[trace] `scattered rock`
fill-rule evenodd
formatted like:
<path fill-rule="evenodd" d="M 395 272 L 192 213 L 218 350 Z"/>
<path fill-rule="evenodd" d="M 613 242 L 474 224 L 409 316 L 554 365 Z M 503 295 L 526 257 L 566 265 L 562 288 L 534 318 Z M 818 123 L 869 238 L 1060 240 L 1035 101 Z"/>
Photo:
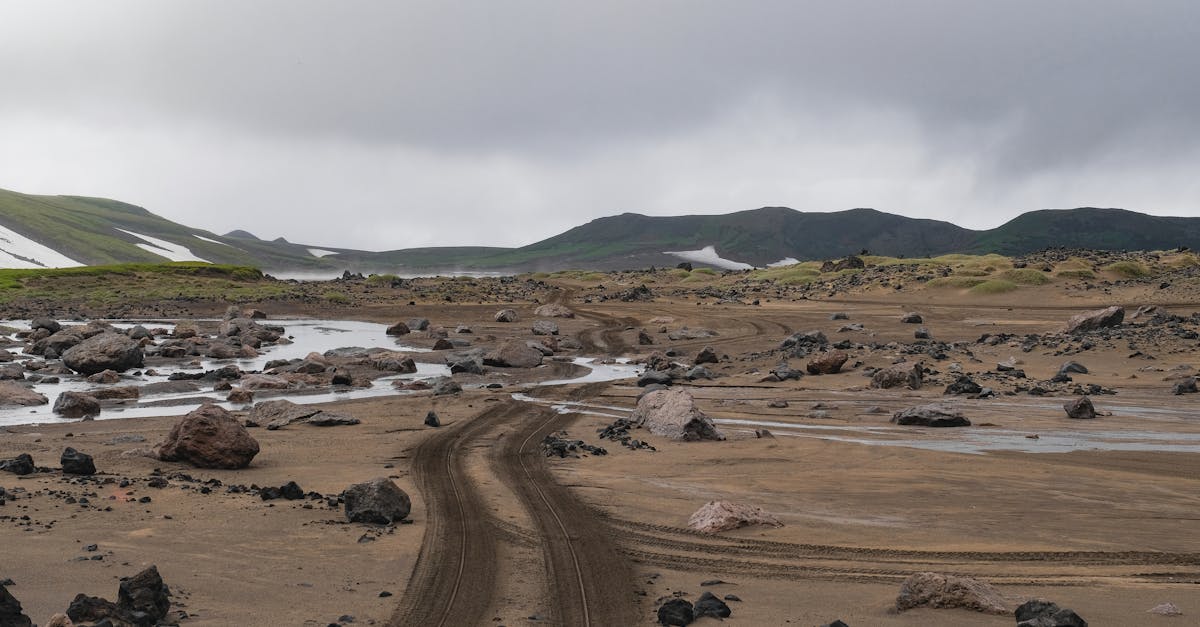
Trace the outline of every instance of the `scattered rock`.
<path fill-rule="evenodd" d="M 90 455 L 80 452 L 71 447 L 67 447 L 63 452 L 60 458 L 60 463 L 62 467 L 62 471 L 67 474 L 82 475 L 92 475 L 96 473 L 96 468 L 93 459 Z"/>
<path fill-rule="evenodd" d="M 639 400 L 636 408 L 631 415 L 631 421 L 648 429 L 651 433 L 676 440 L 690 441 L 705 440 L 724 440 L 725 438 L 712 422 L 695 404 L 694 398 L 688 390 L 678 389 L 653 390 Z"/>
<path fill-rule="evenodd" d="M 710 501 L 693 513 L 688 522 L 688 527 L 706 533 L 713 534 L 752 525 L 764 525 L 776 527 L 783 526 L 781 522 L 774 516 L 757 507 L 725 501 Z"/>
<path fill-rule="evenodd" d="M 947 386 L 943 395 L 971 395 L 980 394 L 984 389 L 967 375 L 959 375 L 956 381 Z"/>
<path fill-rule="evenodd" d="M 517 313 L 514 309 L 508 308 L 510 309 L 503 309 L 497 312 L 494 316 L 495 322 L 508 323 L 512 323 L 517 322 L 519 318 Z"/>
<path fill-rule="evenodd" d="M 872 376 L 871 388 L 887 389 L 904 386 L 914 390 L 921 388 L 923 377 L 923 366 L 919 363 L 900 362 L 901 363 L 877 370 Z"/>
<path fill-rule="evenodd" d="M 399 336 L 409 334 L 411 331 L 408 325 L 403 322 L 398 322 L 386 328 L 385 334 L 389 336 Z"/>
<path fill-rule="evenodd" d="M 259 451 L 259 444 L 231 414 L 217 405 L 206 404 L 187 415 L 174 425 L 163 444 L 158 448 L 158 457 L 164 461 L 182 461 L 201 468 L 239 469 L 247 467 Z"/>
<path fill-rule="evenodd" d="M 542 363 L 543 356 L 542 352 L 529 346 L 525 341 L 517 339 L 508 339 L 498 347 L 483 357 L 483 364 L 494 367 L 531 368 L 538 366 Z"/>
<path fill-rule="evenodd" d="M 441 426 L 441 422 L 438 415 L 434 410 L 430 410 L 426 415 L 424 421 L 424 425 L 431 427 L 436 428 Z"/>
<path fill-rule="evenodd" d="M 1148 613 L 1165 616 L 1181 616 L 1183 613 L 1178 606 L 1170 602 L 1159 604 L 1147 611 Z"/>
<path fill-rule="evenodd" d="M 1173 386 L 1172 391 L 1173 395 L 1180 395 L 1184 394 L 1197 393 L 1197 383 L 1195 377 L 1187 377 Z"/>
<path fill-rule="evenodd" d="M 462 392 L 462 387 L 455 381 L 448 377 L 439 377 L 431 380 L 431 391 L 433 396 L 438 396 L 456 394 Z"/>
<path fill-rule="evenodd" d="M 1062 365 L 1058 371 L 1058 374 L 1063 375 L 1074 374 L 1088 374 L 1089 372 L 1087 367 L 1075 361 L 1068 361 Z"/>
<path fill-rule="evenodd" d="M 909 312 L 902 315 L 899 321 L 903 323 L 914 324 L 923 324 L 923 317 L 919 313 L 913 312 Z"/>
<path fill-rule="evenodd" d="M 845 351 L 837 350 L 833 350 L 819 355 L 806 365 L 807 372 L 812 375 L 822 375 L 835 374 L 841 371 L 842 367 L 849 358 L 849 356 Z"/>
<path fill-rule="evenodd" d="M 1087 627 L 1088 623 L 1076 614 L 1073 610 L 1061 608 L 1055 603 L 1039 599 L 1026 602 L 1017 608 L 1014 613 L 1017 623 L 1017 627 Z"/>
<path fill-rule="evenodd" d="M 1064 408 L 1069 418 L 1076 419 L 1092 419 L 1096 418 L 1096 414 L 1094 406 L 1089 397 L 1084 396 L 1064 404 Z"/>
<path fill-rule="evenodd" d="M 88 394 L 79 392 L 66 391 L 61 393 L 54 403 L 53 412 L 68 418 L 78 418 L 93 417 L 100 414 L 101 408 L 99 401 L 94 397 Z"/>
<path fill-rule="evenodd" d="M 709 363 L 718 363 L 719 359 L 714 349 L 710 346 L 705 346 L 696 356 L 693 363 L 697 365 Z"/>
<path fill-rule="evenodd" d="M 1123 308 L 1118 306 L 1113 306 L 1103 309 L 1081 313 L 1071 317 L 1068 321 L 1066 327 L 1066 332 L 1073 334 L 1095 330 L 1101 328 L 1119 326 L 1123 321 L 1125 312 Z"/>
<path fill-rule="evenodd" d="M 99 384 L 114 384 L 120 382 L 120 376 L 115 370 L 107 369 L 89 376 L 85 379 L 90 383 Z"/>
<path fill-rule="evenodd" d="M 8 380 L 0 381 L 0 406 L 30 406 L 43 405 L 48 403 L 48 398 L 31 388 L 14 381 Z"/>
<path fill-rule="evenodd" d="M 545 320 L 536 320 L 532 326 L 531 330 L 534 335 L 559 335 L 559 328 L 557 324 L 551 321 Z"/>
<path fill-rule="evenodd" d="M 571 309 L 563 305 L 554 303 L 538 306 L 534 312 L 536 316 L 545 317 L 570 318 L 574 318 L 575 314 Z"/>
<path fill-rule="evenodd" d="M 902 584 L 896 603 L 897 610 L 902 611 L 918 607 L 927 607 L 939 609 L 958 608 L 993 614 L 1008 614 L 1010 610 L 1007 601 L 997 590 L 987 583 L 970 578 L 926 572 L 910 575 Z"/>
<path fill-rule="evenodd" d="M 891 421 L 900 425 L 935 427 L 954 427 L 971 426 L 970 421 L 962 415 L 962 413 L 948 406 L 937 404 L 928 404 L 905 409 L 895 413 Z"/>
<path fill-rule="evenodd" d="M 0 470 L 10 472 L 20 476 L 31 474 L 36 470 L 31 456 L 27 453 L 23 453 L 12 459 L 0 461 Z"/>
<path fill-rule="evenodd" d="M 725 618 L 731 616 L 731 611 L 728 605 L 709 591 L 705 591 L 695 603 L 693 609 L 694 618 L 698 618 L 707 616 L 717 618 Z"/>
<path fill-rule="evenodd" d="M 322 411 L 314 415 L 298 422 L 301 424 L 318 427 L 347 426 L 357 425 L 361 423 L 360 419 L 350 416 L 334 412 Z"/>
<path fill-rule="evenodd" d="M 695 618 L 692 604 L 685 599 L 675 598 L 667 601 L 660 606 L 657 611 L 658 624 L 666 626 L 685 627 L 693 622 Z"/>
<path fill-rule="evenodd" d="M 410 497 L 391 480 L 385 477 L 380 477 L 363 483 L 355 484 L 346 489 L 343 495 L 346 516 L 352 522 L 379 524 L 387 524 L 399 521 L 407 517 L 411 510 Z"/>
<path fill-rule="evenodd" d="M 7 627 L 33 627 L 32 620 L 24 613 L 20 602 L 10 593 L 5 585 L 0 585 L 0 625 Z"/>
<path fill-rule="evenodd" d="M 322 410 L 306 406 L 300 405 L 284 399 L 277 399 L 257 403 L 250 410 L 244 420 L 245 426 L 265 426 L 269 429 L 276 429 L 310 417 L 317 414 Z"/>

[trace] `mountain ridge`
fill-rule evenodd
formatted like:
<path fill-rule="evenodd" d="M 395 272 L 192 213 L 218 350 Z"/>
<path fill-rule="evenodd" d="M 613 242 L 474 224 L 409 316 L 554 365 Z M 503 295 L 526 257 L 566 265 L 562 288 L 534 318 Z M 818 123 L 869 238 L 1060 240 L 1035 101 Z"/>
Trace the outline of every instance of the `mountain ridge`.
<path fill-rule="evenodd" d="M 925 257 L 953 253 L 995 253 L 1018 255 L 1050 247 L 1159 250 L 1180 247 L 1200 248 L 1200 218 L 1153 216 L 1123 209 L 1091 207 L 1029 211 L 993 229 L 974 230 L 936 219 L 907 217 L 864 207 L 831 212 L 802 212 L 784 207 L 765 207 L 722 214 L 651 216 L 630 212 L 597 218 L 540 241 L 516 248 L 481 246 L 428 247 L 385 251 L 362 251 L 329 244 L 295 244 L 281 237 L 268 241 L 237 228 L 221 235 L 169 221 L 141 207 L 115 200 L 82 196 L 34 196 L 0 189 L 0 226 L 13 234 L 0 237 L 0 267 L 39 267 L 39 256 L 86 265 L 195 259 L 219 263 L 255 266 L 269 272 L 329 274 L 344 270 L 400 274 L 432 271 L 513 272 L 575 268 L 605 270 L 678 264 L 682 257 L 667 252 L 698 251 L 710 246 L 720 258 L 760 267 L 789 258 L 804 260 L 838 258 L 864 250 L 895 257 Z"/>

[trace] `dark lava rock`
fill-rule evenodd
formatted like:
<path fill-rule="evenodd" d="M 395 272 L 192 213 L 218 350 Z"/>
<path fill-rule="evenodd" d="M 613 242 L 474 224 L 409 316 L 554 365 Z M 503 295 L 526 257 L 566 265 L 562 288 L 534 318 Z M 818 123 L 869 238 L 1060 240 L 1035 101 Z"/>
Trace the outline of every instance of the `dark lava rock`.
<path fill-rule="evenodd" d="M 1089 370 L 1083 365 L 1075 361 L 1068 361 L 1062 365 L 1058 371 L 1058 374 L 1088 374 Z"/>
<path fill-rule="evenodd" d="M 694 360 L 694 364 L 699 365 L 709 363 L 718 363 L 719 359 L 714 349 L 710 346 L 705 346 L 697 355 Z"/>
<path fill-rule="evenodd" d="M 93 459 L 90 455 L 80 452 L 71 447 L 67 447 L 63 452 L 60 459 L 63 472 L 67 474 L 82 475 L 92 475 L 96 473 L 96 468 Z"/>
<path fill-rule="evenodd" d="M 7 627 L 33 627 L 33 623 L 29 617 L 23 613 L 23 609 L 20 603 L 7 589 L 6 585 L 0 585 L 0 625 Z"/>
<path fill-rule="evenodd" d="M 387 336 L 398 336 L 410 333 L 409 327 L 403 322 L 398 322 L 388 327 L 385 332 Z"/>
<path fill-rule="evenodd" d="M 1093 404 L 1089 398 L 1084 396 L 1072 401 L 1064 404 L 1064 408 L 1069 418 L 1076 419 L 1093 419 L 1097 416 Z"/>
<path fill-rule="evenodd" d="M 913 324 L 923 324 L 923 317 L 919 313 L 913 312 L 909 312 L 900 317 L 900 322 L 904 323 Z"/>
<path fill-rule="evenodd" d="M 117 605 L 140 625 L 156 625 L 166 616 L 170 606 L 169 592 L 156 567 L 152 565 L 134 576 L 121 582 L 119 588 Z"/>
<path fill-rule="evenodd" d="M 431 409 L 427 414 L 424 420 L 424 424 L 427 426 L 436 428 L 441 426 L 440 420 L 436 412 Z"/>
<path fill-rule="evenodd" d="M 1175 384 L 1172 389 L 1172 394 L 1177 395 L 1195 393 L 1197 392 L 1197 383 L 1195 377 L 1189 377 Z"/>
<path fill-rule="evenodd" d="M 838 373 L 849 357 L 847 352 L 839 350 L 834 350 L 822 354 L 816 357 L 806 365 L 806 369 L 810 375 L 825 375 Z"/>
<path fill-rule="evenodd" d="M 288 500 L 301 500 L 305 498 L 305 493 L 301 487 L 294 481 L 290 481 L 279 488 L 280 494 L 282 497 Z"/>
<path fill-rule="evenodd" d="M 971 422 L 958 411 L 946 406 L 934 404 L 929 404 L 906 409 L 895 413 L 891 421 L 901 425 L 925 426 L 930 427 L 953 427 L 970 426 Z"/>
<path fill-rule="evenodd" d="M 62 328 L 61 324 L 52 318 L 46 317 L 38 317 L 31 320 L 30 326 L 32 330 L 44 329 L 51 334 L 55 333 L 61 330 Z"/>
<path fill-rule="evenodd" d="M 1016 609 L 1014 614 L 1017 622 L 1017 627 L 1087 627 L 1088 623 L 1072 610 L 1060 607 L 1054 603 L 1042 600 L 1032 600 L 1023 604 Z"/>
<path fill-rule="evenodd" d="M 87 339 L 66 350 L 62 355 L 63 364 L 82 375 L 92 375 L 108 369 L 120 372 L 143 366 L 143 352 L 138 342 L 121 333 L 105 332 Z"/>
<path fill-rule="evenodd" d="M 638 387 L 645 387 L 654 384 L 670 386 L 672 382 L 672 379 L 669 373 L 662 371 L 650 370 L 640 375 L 637 381 Z"/>
<path fill-rule="evenodd" d="M 982 387 L 966 375 L 960 375 L 958 379 L 944 390 L 944 395 L 965 395 L 978 394 L 982 392 Z"/>
<path fill-rule="evenodd" d="M 871 388 L 888 389 L 895 387 L 906 386 L 915 390 L 921 387 L 923 380 L 923 366 L 919 363 L 902 362 L 876 371 L 872 376 Z"/>
<path fill-rule="evenodd" d="M 100 624 L 104 621 L 110 625 L 123 625 L 121 609 L 116 604 L 103 598 L 90 596 L 80 593 L 71 601 L 66 613 L 74 623 L 89 622 Z"/>
<path fill-rule="evenodd" d="M 684 627 L 691 624 L 695 618 L 692 604 L 685 600 L 680 598 L 676 598 L 667 601 L 657 610 L 657 616 L 659 624 L 666 626 Z"/>
<path fill-rule="evenodd" d="M 433 396 L 437 396 L 455 394 L 462 392 L 462 386 L 449 377 L 439 377 L 433 380 L 431 388 Z"/>
<path fill-rule="evenodd" d="M 705 591 L 695 603 L 693 609 L 694 617 L 697 618 L 708 616 L 716 618 L 725 618 L 731 616 L 731 611 L 728 605 L 710 592 Z"/>
<path fill-rule="evenodd" d="M 206 404 L 188 414 L 174 425 L 158 452 L 159 459 L 166 461 L 182 461 L 201 468 L 239 469 L 248 466 L 259 450 L 259 444 L 231 414 L 219 406 Z"/>
<path fill-rule="evenodd" d="M 21 453 L 16 458 L 0 461 L 0 470 L 11 472 L 18 475 L 27 475 L 34 472 L 35 468 L 31 455 L 25 453 Z"/>
<path fill-rule="evenodd" d="M 849 625 L 841 620 L 839 619 L 821 626 L 819 627 L 849 627 Z"/>
<path fill-rule="evenodd" d="M 346 516 L 352 522 L 383 524 L 399 521 L 408 516 L 411 510 L 411 503 L 408 495 L 388 478 L 381 477 L 362 483 L 351 485 L 343 494 Z"/>
<path fill-rule="evenodd" d="M 1104 309 L 1081 313 L 1069 318 L 1065 331 L 1072 334 L 1095 330 L 1100 328 L 1118 326 L 1123 322 L 1125 312 L 1123 308 L 1118 306 L 1113 306 Z"/>
<path fill-rule="evenodd" d="M 94 397 L 86 393 L 67 391 L 61 393 L 54 403 L 53 412 L 68 418 L 78 418 L 93 417 L 100 414 L 101 408 L 99 401 Z"/>

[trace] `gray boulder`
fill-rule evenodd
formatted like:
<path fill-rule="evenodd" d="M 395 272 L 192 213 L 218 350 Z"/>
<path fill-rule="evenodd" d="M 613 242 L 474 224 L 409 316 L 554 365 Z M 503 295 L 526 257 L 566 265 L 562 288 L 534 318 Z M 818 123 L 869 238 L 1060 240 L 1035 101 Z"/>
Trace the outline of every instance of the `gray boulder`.
<path fill-rule="evenodd" d="M 719 431 L 710 418 L 697 407 L 691 393 L 684 389 L 676 388 L 649 392 L 640 398 L 637 405 L 630 418 L 633 423 L 644 427 L 652 433 L 675 440 L 689 441 L 708 440 L 724 440 L 725 436 Z"/>
<path fill-rule="evenodd" d="M 1092 419 L 1096 418 L 1096 412 L 1093 404 L 1088 396 L 1084 396 L 1064 404 L 1064 408 L 1069 418 L 1076 419 Z"/>
<path fill-rule="evenodd" d="M 62 355 L 63 363 L 69 368 L 83 375 L 92 375 L 107 370 L 121 372 L 143 366 L 143 353 L 139 343 L 120 333 L 105 332 L 82 341 L 68 349 Z"/>
<path fill-rule="evenodd" d="M 101 411 L 101 405 L 95 397 L 85 393 L 67 391 L 60 394 L 53 406 L 52 412 L 68 418 L 80 418 L 93 417 L 99 415 Z"/>
<path fill-rule="evenodd" d="M 231 414 L 217 405 L 207 404 L 188 414 L 176 423 L 158 450 L 158 458 L 164 461 L 180 461 L 202 468 L 239 469 L 247 467 L 259 451 L 259 444 Z"/>
<path fill-rule="evenodd" d="M 409 496 L 388 478 L 380 477 L 366 482 L 353 485 L 346 489 L 343 495 L 346 516 L 352 522 L 379 524 L 387 524 L 402 520 L 408 516 L 411 510 L 411 502 Z"/>
<path fill-rule="evenodd" d="M 1119 326 L 1123 321 L 1125 312 L 1122 306 L 1112 306 L 1104 309 L 1084 312 L 1071 317 L 1068 321 L 1066 327 L 1066 332 L 1072 334 L 1095 330 L 1101 328 Z"/>
<path fill-rule="evenodd" d="M 929 404 L 909 408 L 895 413 L 891 421 L 899 425 L 935 427 L 955 427 L 970 426 L 971 422 L 958 411 L 945 405 Z"/>

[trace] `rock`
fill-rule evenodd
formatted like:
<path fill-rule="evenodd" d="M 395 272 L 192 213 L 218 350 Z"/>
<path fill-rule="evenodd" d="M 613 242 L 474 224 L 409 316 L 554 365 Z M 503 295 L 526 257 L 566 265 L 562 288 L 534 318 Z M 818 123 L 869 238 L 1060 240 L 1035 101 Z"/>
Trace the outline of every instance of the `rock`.
<path fill-rule="evenodd" d="M 101 408 L 99 401 L 94 397 L 86 393 L 66 391 L 61 393 L 54 403 L 52 412 L 68 418 L 78 418 L 93 417 L 100 414 Z"/>
<path fill-rule="evenodd" d="M 714 379 L 715 375 L 705 367 L 697 365 L 688 370 L 687 371 L 684 376 L 687 380 L 692 381 L 702 379 Z"/>
<path fill-rule="evenodd" d="M 796 379 L 800 379 L 803 375 L 802 371 L 791 368 L 787 360 L 782 360 L 771 372 L 771 374 L 781 381 Z"/>
<path fill-rule="evenodd" d="M 531 330 L 534 335 L 559 335 L 559 328 L 557 324 L 551 321 L 545 320 L 538 320 L 534 322 Z"/>
<path fill-rule="evenodd" d="M 806 365 L 807 372 L 812 375 L 825 375 L 838 373 L 849 357 L 847 352 L 839 350 L 833 350 L 817 356 Z"/>
<path fill-rule="evenodd" d="M 0 461 L 0 469 L 21 476 L 33 473 L 36 469 L 31 456 L 27 453 L 23 453 L 12 459 Z"/>
<path fill-rule="evenodd" d="M 134 340 L 153 339 L 153 335 L 148 329 L 141 325 L 136 325 L 128 330 L 127 336 Z"/>
<path fill-rule="evenodd" d="M 672 382 L 672 378 L 669 372 L 657 370 L 648 370 L 637 378 L 637 386 L 642 387 L 653 385 L 669 386 Z"/>
<path fill-rule="evenodd" d="M 1104 309 L 1084 312 L 1071 317 L 1068 321 L 1065 331 L 1072 334 L 1095 330 L 1101 328 L 1119 326 L 1123 321 L 1125 312 L 1123 308 L 1118 306 L 1112 306 Z"/>
<path fill-rule="evenodd" d="M 0 625 L 7 627 L 34 627 L 30 618 L 24 614 L 21 603 L 10 593 L 5 585 L 0 585 Z"/>
<path fill-rule="evenodd" d="M 913 312 L 907 312 L 901 316 L 900 321 L 901 323 L 916 324 L 923 324 L 923 317 L 919 313 Z"/>
<path fill-rule="evenodd" d="M 685 599 L 675 598 L 667 601 L 657 609 L 657 617 L 660 625 L 668 626 L 685 627 L 693 622 L 695 618 L 692 604 Z"/>
<path fill-rule="evenodd" d="M 943 394 L 946 395 L 967 395 L 980 394 L 983 388 L 979 384 L 974 381 L 967 375 L 959 375 L 956 381 L 947 386 Z"/>
<path fill-rule="evenodd" d="M 785 350 L 792 349 L 814 349 L 822 347 L 828 344 L 827 338 L 820 330 L 812 330 L 804 332 L 798 332 L 787 338 L 781 343 L 781 348 Z"/>
<path fill-rule="evenodd" d="M 106 369 L 98 373 L 89 376 L 85 379 L 90 383 L 99 384 L 114 384 L 120 382 L 120 375 L 116 372 L 110 369 Z"/>
<path fill-rule="evenodd" d="M 361 423 L 360 419 L 335 412 L 322 411 L 310 417 L 302 420 L 299 422 L 306 425 L 320 427 L 343 426 L 348 426 L 357 425 Z"/>
<path fill-rule="evenodd" d="M 481 351 L 476 350 L 467 352 L 447 354 L 444 359 L 452 374 L 462 373 L 475 374 L 483 374 L 483 355 Z"/>
<path fill-rule="evenodd" d="M 728 605 L 709 591 L 705 591 L 695 603 L 693 609 L 694 617 L 698 618 L 707 616 L 717 618 L 725 618 L 731 616 L 731 611 Z"/>
<path fill-rule="evenodd" d="M 231 403 L 238 404 L 249 404 L 254 402 L 254 392 L 240 388 L 232 388 L 227 396 L 226 400 Z"/>
<path fill-rule="evenodd" d="M 131 617 L 145 616 L 144 620 L 136 621 L 140 624 L 156 625 L 166 617 L 170 607 L 169 591 L 155 566 L 152 565 L 134 576 L 122 581 L 119 586 L 117 606 Z"/>
<path fill-rule="evenodd" d="M 96 468 L 93 459 L 90 455 L 80 452 L 71 447 L 66 447 L 60 458 L 60 463 L 65 474 L 84 475 L 92 475 L 96 473 Z"/>
<path fill-rule="evenodd" d="M 1017 627 L 1087 627 L 1088 623 L 1076 614 L 1073 610 L 1061 608 L 1056 604 L 1045 600 L 1036 599 L 1027 602 L 1018 607 L 1014 613 L 1017 623 Z"/>
<path fill-rule="evenodd" d="M 260 450 L 258 443 L 230 413 L 216 405 L 206 404 L 188 414 L 175 424 L 158 451 L 159 458 L 164 461 L 182 461 L 201 468 L 239 469 L 247 467 Z"/>
<path fill-rule="evenodd" d="M 435 411 L 431 410 L 427 413 L 423 423 L 427 426 L 436 428 L 441 426 L 441 423 L 439 417 Z"/>
<path fill-rule="evenodd" d="M 774 439 L 773 434 L 768 430 L 764 428 L 761 428 L 754 431 L 756 438 L 761 439 Z"/>
<path fill-rule="evenodd" d="M 642 328 L 638 333 L 637 339 L 638 345 L 646 346 L 654 344 L 653 338 Z"/>
<path fill-rule="evenodd" d="M 9 364 L 4 366 L 0 367 L 0 380 L 7 380 L 20 381 L 25 379 L 25 370 L 23 366 L 19 364 Z"/>
<path fill-rule="evenodd" d="M 262 374 L 250 374 L 243 377 L 240 384 L 242 388 L 253 391 L 266 390 L 284 390 L 292 386 L 289 381 L 281 376 Z"/>
<path fill-rule="evenodd" d="M 694 360 L 694 364 L 699 365 L 709 363 L 718 363 L 719 359 L 714 349 L 710 346 L 705 346 L 697 355 Z"/>
<path fill-rule="evenodd" d="M 519 317 L 517 313 L 514 309 L 508 308 L 496 312 L 493 319 L 497 322 L 506 323 L 513 323 L 518 321 Z"/>
<path fill-rule="evenodd" d="M 844 320 L 848 320 L 849 318 L 848 314 L 844 312 L 836 312 L 831 314 L 829 318 L 832 321 Z"/>
<path fill-rule="evenodd" d="M 66 614 L 58 613 L 51 616 L 46 625 L 46 627 L 75 627 L 74 624 Z"/>
<path fill-rule="evenodd" d="M 871 381 L 871 388 L 889 389 L 896 387 L 905 386 L 915 390 L 921 388 L 923 376 L 923 366 L 919 363 L 902 362 L 888 367 L 877 370 L 873 375 Z"/>
<path fill-rule="evenodd" d="M 1195 377 L 1188 377 L 1183 380 L 1175 384 L 1172 389 L 1172 394 L 1179 395 L 1193 393 L 1197 393 L 1197 383 Z"/>
<path fill-rule="evenodd" d="M 1069 418 L 1076 419 L 1092 419 L 1096 418 L 1096 412 L 1093 404 L 1088 396 L 1084 396 L 1064 404 L 1064 408 Z"/>
<path fill-rule="evenodd" d="M 397 336 L 409 334 L 411 332 L 408 326 L 403 322 L 398 322 L 386 328 L 385 334 L 389 336 Z"/>
<path fill-rule="evenodd" d="M 954 427 L 971 426 L 970 421 L 963 416 L 961 412 L 947 406 L 936 404 L 929 404 L 909 408 L 895 413 L 891 421 L 900 425 L 935 427 Z"/>
<path fill-rule="evenodd" d="M 838 272 L 851 269 L 862 269 L 866 267 L 864 261 L 859 257 L 852 255 L 836 262 L 828 260 L 823 263 L 820 269 L 821 273 Z"/>
<path fill-rule="evenodd" d="M 143 353 L 139 343 L 122 334 L 113 332 L 104 332 L 87 339 L 66 350 L 62 355 L 63 364 L 82 375 L 91 375 L 107 370 L 121 372 L 143 366 Z"/>
<path fill-rule="evenodd" d="M 849 625 L 841 620 L 837 619 L 832 622 L 819 626 L 821 627 L 849 627 Z"/>
<path fill-rule="evenodd" d="M 706 533 L 713 534 L 752 525 L 764 525 L 776 527 L 783 526 L 781 522 L 774 516 L 757 507 L 724 501 L 710 501 L 700 508 L 690 516 L 687 527 Z"/>
<path fill-rule="evenodd" d="M 1058 374 L 1065 375 L 1074 373 L 1081 374 L 1088 374 L 1089 370 L 1083 365 L 1075 361 L 1068 361 L 1062 365 L 1058 371 Z"/>
<path fill-rule="evenodd" d="M 914 339 L 931 339 L 931 334 L 927 327 L 921 326 L 914 333 Z"/>
<path fill-rule="evenodd" d="M 1183 613 L 1178 606 L 1170 602 L 1159 604 L 1147 611 L 1148 613 L 1165 616 L 1181 616 Z"/>
<path fill-rule="evenodd" d="M 571 309 L 563 305 L 554 303 L 551 303 L 540 306 L 534 310 L 534 315 L 542 317 L 575 318 L 575 314 Z"/>
<path fill-rule="evenodd" d="M 518 339 L 509 339 L 491 352 L 485 355 L 483 359 L 484 365 L 499 367 L 530 368 L 538 366 L 542 363 L 543 355 L 540 351 L 531 347 L 523 341 Z"/>
<path fill-rule="evenodd" d="M 432 380 L 431 389 L 433 396 L 438 396 L 454 394 L 462 392 L 462 386 L 449 377 L 439 377 Z"/>
<path fill-rule="evenodd" d="M 77 594 L 70 604 L 67 610 L 67 615 L 72 621 L 77 622 L 95 623 L 113 625 L 124 625 L 122 613 L 116 604 L 99 597 L 93 597 L 83 594 Z M 116 619 L 106 621 L 105 619 Z"/>
<path fill-rule="evenodd" d="M 57 321 L 52 318 L 46 317 L 39 317 L 31 320 L 30 326 L 31 330 L 44 329 L 51 334 L 56 333 L 62 329 L 62 325 Z"/>
<path fill-rule="evenodd" d="M 640 398 L 636 408 L 631 415 L 631 422 L 644 427 L 654 434 L 676 440 L 690 441 L 707 440 L 724 440 L 725 436 L 716 428 L 711 419 L 696 406 L 692 394 L 685 389 L 667 389 L 653 391 Z"/>
<path fill-rule="evenodd" d="M 244 422 L 248 426 L 267 426 L 275 424 L 277 428 L 317 415 L 322 410 L 306 406 L 300 405 L 284 399 L 276 399 L 257 403 L 249 410 Z"/>
<path fill-rule="evenodd" d="M 424 331 L 429 327 L 430 321 L 425 318 L 412 318 L 407 323 L 407 327 L 412 331 Z"/>
<path fill-rule="evenodd" d="M 896 603 L 896 610 L 903 611 L 918 607 L 926 607 L 938 609 L 957 608 L 992 614 L 1008 614 L 1010 610 L 1007 601 L 997 590 L 987 583 L 970 578 L 927 572 L 921 572 L 909 576 L 902 584 Z"/>
<path fill-rule="evenodd" d="M 388 478 L 380 477 L 366 482 L 353 485 L 346 489 L 343 495 L 346 516 L 352 522 L 379 524 L 387 524 L 399 521 L 407 517 L 411 509 L 411 503 L 408 495 Z"/>
<path fill-rule="evenodd" d="M 14 381 L 5 380 L 0 382 L 0 406 L 29 406 L 42 405 L 48 403 L 48 399 L 43 395 L 37 392 L 31 388 Z"/>

